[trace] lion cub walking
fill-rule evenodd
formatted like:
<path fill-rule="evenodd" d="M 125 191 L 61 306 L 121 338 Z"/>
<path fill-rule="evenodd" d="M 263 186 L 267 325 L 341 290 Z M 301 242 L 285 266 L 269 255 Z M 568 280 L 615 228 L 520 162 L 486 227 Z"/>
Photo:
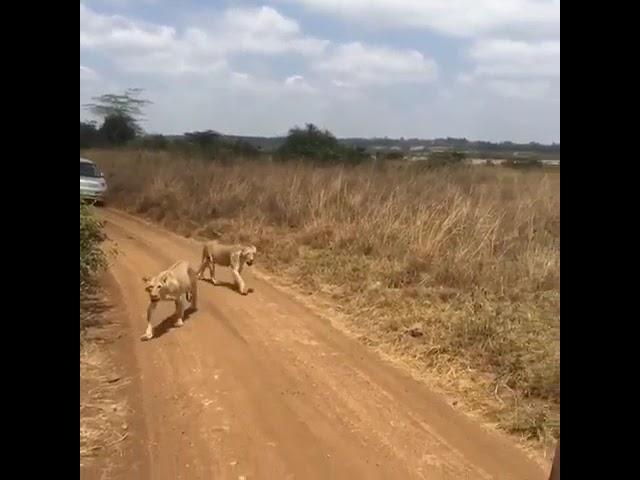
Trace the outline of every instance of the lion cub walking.
<path fill-rule="evenodd" d="M 183 296 L 189 301 L 193 310 L 197 309 L 197 275 L 195 271 L 187 261 L 178 261 L 166 270 L 153 277 L 142 277 L 145 284 L 145 289 L 148 293 L 150 302 L 147 309 L 147 328 L 145 334 L 141 337 L 144 341 L 153 338 L 153 329 L 151 323 L 151 317 L 159 301 L 174 301 L 178 318 L 175 325 L 179 327 L 183 325 L 183 317 L 184 311 Z"/>
<path fill-rule="evenodd" d="M 256 247 L 252 245 L 247 246 L 239 245 L 227 245 L 214 240 L 208 242 L 203 245 L 202 254 L 202 262 L 198 272 L 198 278 L 203 278 L 204 271 L 209 267 L 211 280 L 214 285 L 218 283 L 215 277 L 215 265 L 230 267 L 236 284 L 240 292 L 244 295 L 248 293 L 245 283 L 241 276 L 242 271 L 245 264 L 251 266 L 254 262 L 257 251 Z"/>

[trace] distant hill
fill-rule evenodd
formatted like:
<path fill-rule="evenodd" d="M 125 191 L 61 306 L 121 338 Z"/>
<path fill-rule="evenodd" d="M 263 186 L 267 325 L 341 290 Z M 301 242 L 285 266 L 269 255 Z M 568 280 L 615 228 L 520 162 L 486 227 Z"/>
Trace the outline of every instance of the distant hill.
<path fill-rule="evenodd" d="M 375 138 L 344 138 L 339 141 L 355 146 L 360 146 L 370 150 L 379 150 L 392 149 L 404 152 L 414 151 L 422 149 L 426 150 L 435 149 L 450 149 L 460 151 L 483 153 L 512 153 L 516 152 L 553 155 L 558 157 L 560 153 L 560 144 L 546 145 L 534 142 L 522 144 L 510 142 L 502 142 L 498 143 L 482 141 L 470 141 L 464 138 L 450 138 L 439 138 L 430 140 L 414 138 L 405 139 Z"/>
<path fill-rule="evenodd" d="M 386 138 L 346 138 L 338 139 L 341 143 L 352 146 L 362 147 L 369 151 L 391 151 L 411 152 L 423 149 L 427 151 L 431 149 L 449 149 L 480 154 L 480 156 L 507 154 L 517 153 L 542 155 L 549 158 L 560 158 L 560 143 L 547 145 L 534 142 L 526 143 L 501 142 L 471 141 L 464 138 L 438 138 L 434 139 L 404 138 L 396 139 L 384 137 Z M 230 140 L 242 140 L 254 146 L 264 152 L 270 152 L 276 150 L 284 141 L 286 137 L 265 137 L 255 136 L 221 135 Z M 183 135 L 166 136 L 171 139 L 181 139 Z"/>

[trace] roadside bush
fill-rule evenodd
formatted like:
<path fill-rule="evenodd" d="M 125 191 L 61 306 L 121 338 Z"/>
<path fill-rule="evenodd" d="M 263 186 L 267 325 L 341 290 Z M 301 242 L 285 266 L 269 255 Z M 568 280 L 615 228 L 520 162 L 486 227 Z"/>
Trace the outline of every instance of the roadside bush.
<path fill-rule="evenodd" d="M 87 300 L 94 291 L 95 284 L 94 282 L 95 276 L 106 264 L 106 258 L 104 253 L 100 247 L 101 243 L 105 238 L 102 228 L 102 223 L 94 217 L 88 206 L 80 202 L 80 311 L 81 329 L 83 324 L 83 313 Z"/>

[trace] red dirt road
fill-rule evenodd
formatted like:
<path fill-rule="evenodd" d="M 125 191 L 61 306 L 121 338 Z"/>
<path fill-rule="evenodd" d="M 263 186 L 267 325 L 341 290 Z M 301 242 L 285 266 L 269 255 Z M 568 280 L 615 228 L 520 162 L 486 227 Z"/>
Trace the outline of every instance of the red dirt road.
<path fill-rule="evenodd" d="M 144 331 L 147 300 L 140 277 L 157 273 L 179 259 L 190 260 L 197 268 L 200 255 L 199 244 L 108 208 L 100 211 L 108 236 L 119 250 L 111 269 L 122 293 L 130 327 L 136 339 L 134 349 L 141 386 L 150 479 L 409 479 L 493 479 L 544 480 L 548 475 L 503 437 L 488 431 L 450 407 L 441 397 L 385 362 L 278 289 L 253 275 L 250 268 L 246 268 L 245 281 L 254 291 L 245 297 L 228 287 L 199 282 L 199 310 L 189 316 L 182 328 L 173 328 L 170 320 L 174 304 L 160 305 L 155 315 L 157 337 L 145 343 L 137 340 Z M 231 282 L 230 273 L 221 267 L 215 272 L 220 280 Z"/>

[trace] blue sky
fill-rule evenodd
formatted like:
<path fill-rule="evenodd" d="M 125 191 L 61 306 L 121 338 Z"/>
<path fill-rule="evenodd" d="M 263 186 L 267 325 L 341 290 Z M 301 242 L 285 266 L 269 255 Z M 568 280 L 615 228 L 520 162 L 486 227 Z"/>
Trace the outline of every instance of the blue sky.
<path fill-rule="evenodd" d="M 121 91 L 129 87 L 142 87 L 152 103 L 143 126 L 149 132 L 171 134 L 208 129 L 228 133 L 252 135 L 282 135 L 292 126 L 312 122 L 340 136 L 439 137 L 465 137 L 470 139 L 553 142 L 560 141 L 560 0 L 274 0 L 268 1 L 230 0 L 211 1 L 163 0 L 86 0 L 80 3 L 80 119 L 91 118 L 81 106 L 97 94 Z"/>

